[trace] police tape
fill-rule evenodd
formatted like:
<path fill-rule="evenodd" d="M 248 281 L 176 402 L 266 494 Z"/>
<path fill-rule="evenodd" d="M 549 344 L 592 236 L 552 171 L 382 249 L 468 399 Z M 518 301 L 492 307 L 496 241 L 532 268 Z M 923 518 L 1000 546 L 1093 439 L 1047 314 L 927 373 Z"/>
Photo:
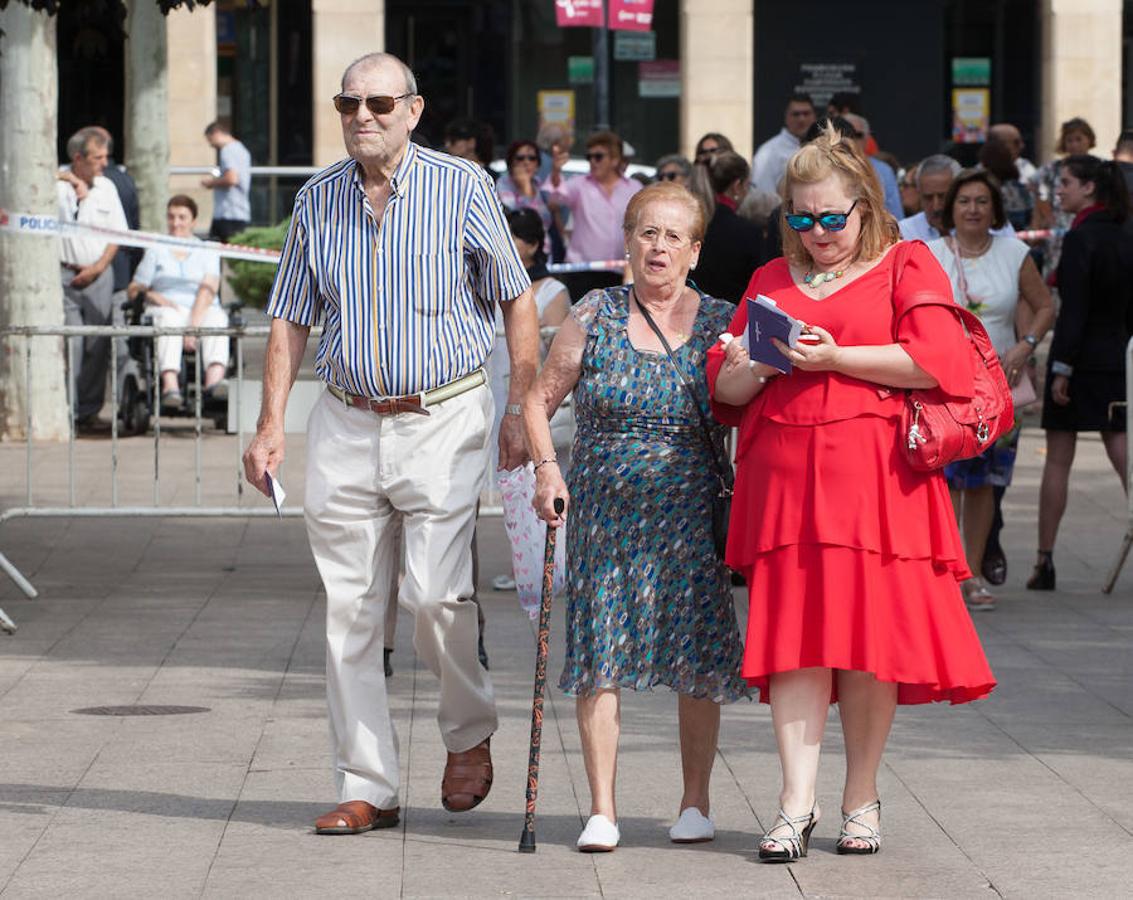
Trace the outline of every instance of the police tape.
<path fill-rule="evenodd" d="M 222 257 L 274 264 L 278 264 L 281 254 L 279 250 L 201 240 L 136 230 L 118 230 L 90 224 L 60 220 L 52 216 L 9 212 L 0 207 L 0 232 L 6 232 L 45 237 L 87 234 L 101 237 L 117 245 L 145 248 L 164 246 L 217 253 Z M 565 274 L 591 272 L 622 272 L 626 264 L 624 260 L 601 260 L 589 262 L 547 264 L 548 273 Z"/>
<path fill-rule="evenodd" d="M 166 246 L 198 251 L 203 250 L 228 258 L 276 264 L 281 255 L 279 250 L 201 240 L 194 238 L 181 238 L 170 235 L 134 230 L 118 230 L 90 224 L 60 220 L 52 216 L 10 212 L 0 207 L 0 232 L 6 232 L 44 237 L 65 236 L 97 236 L 117 245 L 145 248 Z"/>
<path fill-rule="evenodd" d="M 1043 240 L 1064 235 L 1068 229 L 1060 228 L 1053 228 L 1051 229 L 1036 229 L 1020 230 L 1015 232 L 1015 237 L 1024 241 L 1036 241 Z"/>
<path fill-rule="evenodd" d="M 601 260 L 601 261 L 566 263 L 549 263 L 546 268 L 550 274 L 564 274 L 594 272 L 614 272 L 619 273 L 623 272 L 627 263 L 623 260 Z"/>

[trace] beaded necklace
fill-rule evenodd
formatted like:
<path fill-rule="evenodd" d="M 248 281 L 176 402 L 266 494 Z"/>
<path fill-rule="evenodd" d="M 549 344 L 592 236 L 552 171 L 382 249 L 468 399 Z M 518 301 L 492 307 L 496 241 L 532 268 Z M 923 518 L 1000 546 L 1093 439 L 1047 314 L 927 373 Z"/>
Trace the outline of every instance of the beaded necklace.
<path fill-rule="evenodd" d="M 804 277 L 804 281 L 807 285 L 818 287 L 825 283 L 830 282 L 845 275 L 845 270 L 835 270 L 828 272 L 819 272 L 815 273 L 808 271 Z"/>

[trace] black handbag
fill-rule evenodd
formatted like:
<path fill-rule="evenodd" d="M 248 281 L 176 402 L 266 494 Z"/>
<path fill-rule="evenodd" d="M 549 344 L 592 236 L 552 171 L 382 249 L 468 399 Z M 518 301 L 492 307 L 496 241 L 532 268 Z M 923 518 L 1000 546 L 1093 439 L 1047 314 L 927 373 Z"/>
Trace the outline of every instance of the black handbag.
<path fill-rule="evenodd" d="M 704 438 L 708 446 L 719 488 L 713 497 L 711 509 L 711 523 L 716 555 L 722 562 L 725 556 L 734 482 L 734 477 L 730 461 L 722 460 L 715 444 L 712 439 L 711 427 L 692 386 L 688 381 L 673 355 L 671 347 L 648 311 L 632 294 L 646 323 L 659 340 L 682 385 L 698 414 Z"/>

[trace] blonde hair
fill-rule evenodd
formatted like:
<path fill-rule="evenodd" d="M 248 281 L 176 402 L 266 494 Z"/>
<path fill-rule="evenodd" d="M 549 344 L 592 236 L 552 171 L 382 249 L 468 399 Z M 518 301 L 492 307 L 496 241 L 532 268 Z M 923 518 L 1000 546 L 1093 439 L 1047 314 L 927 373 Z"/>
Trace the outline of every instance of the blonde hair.
<path fill-rule="evenodd" d="M 899 239 L 899 230 L 895 219 L 885 208 L 883 191 L 874 169 L 852 139 L 845 138 L 829 124 L 816 139 L 800 148 L 788 162 L 781 190 L 782 206 L 780 226 L 784 256 L 798 268 L 812 268 L 813 260 L 805 248 L 799 235 L 787 225 L 786 216 L 791 210 L 791 197 L 794 186 L 821 182 L 833 175 L 838 176 L 857 205 L 856 209 L 861 219 L 861 230 L 855 259 L 874 260 Z"/>
<path fill-rule="evenodd" d="M 675 202 L 685 207 L 691 218 L 690 240 L 695 243 L 703 240 L 706 224 L 704 210 L 699 200 L 684 186 L 671 182 L 658 182 L 647 186 L 633 195 L 626 208 L 623 224 L 623 230 L 627 239 L 636 228 L 638 219 L 643 209 L 653 202 Z"/>

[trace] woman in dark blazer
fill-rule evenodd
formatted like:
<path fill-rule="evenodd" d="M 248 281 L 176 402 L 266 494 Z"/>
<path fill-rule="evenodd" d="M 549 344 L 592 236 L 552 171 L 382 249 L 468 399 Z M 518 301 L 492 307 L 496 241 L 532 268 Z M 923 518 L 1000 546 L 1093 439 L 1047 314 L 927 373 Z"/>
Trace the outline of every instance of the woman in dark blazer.
<path fill-rule="evenodd" d="M 744 158 L 732 151 L 719 151 L 707 165 L 707 173 L 713 195 L 712 208 L 698 263 L 690 277 L 705 294 L 735 303 L 740 301 L 755 269 L 765 262 L 762 232 L 758 225 L 738 215 L 736 210 L 748 191 L 750 168 Z"/>
<path fill-rule="evenodd" d="M 1129 225 L 1129 195 L 1118 165 L 1086 154 L 1063 159 L 1057 189 L 1062 210 L 1076 214 L 1069 232 L 1065 235 L 1056 276 L 1061 305 L 1050 350 L 1042 420 L 1047 448 L 1040 495 L 1038 559 L 1027 587 L 1034 590 L 1054 590 L 1055 572 L 1052 555 L 1058 527 L 1066 506 L 1069 474 L 1075 451 L 1077 432 L 1100 431 L 1110 461 L 1125 484 L 1127 445 L 1123 412 L 1113 413 L 1111 404 L 1125 399 L 1125 350 L 1133 325 L 1133 237 Z"/>

